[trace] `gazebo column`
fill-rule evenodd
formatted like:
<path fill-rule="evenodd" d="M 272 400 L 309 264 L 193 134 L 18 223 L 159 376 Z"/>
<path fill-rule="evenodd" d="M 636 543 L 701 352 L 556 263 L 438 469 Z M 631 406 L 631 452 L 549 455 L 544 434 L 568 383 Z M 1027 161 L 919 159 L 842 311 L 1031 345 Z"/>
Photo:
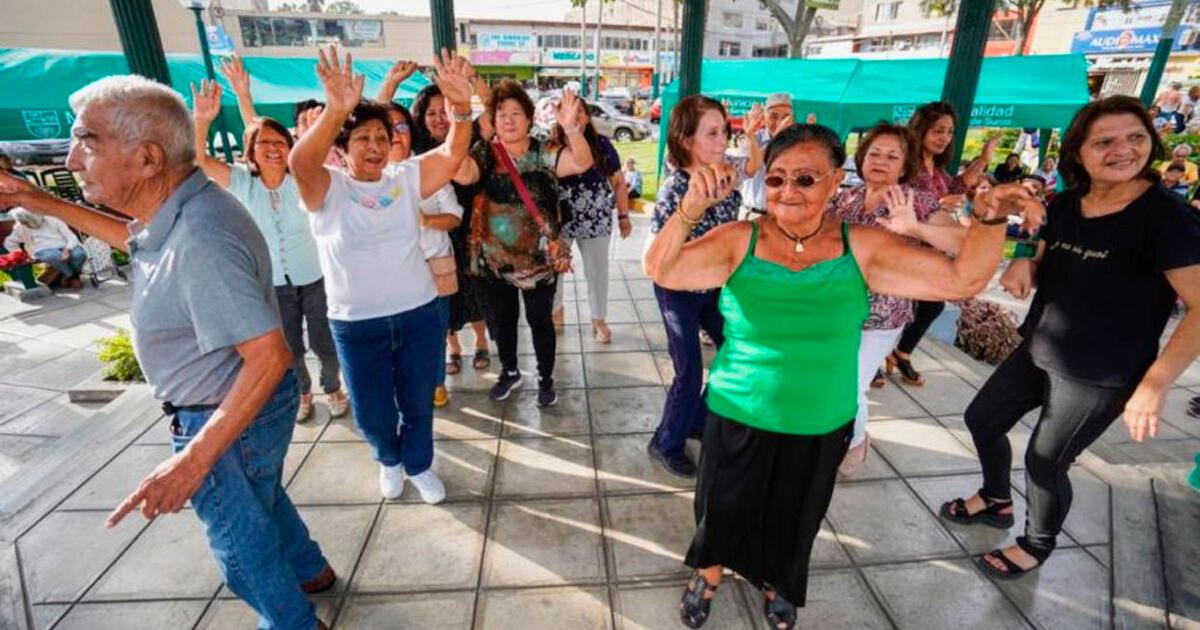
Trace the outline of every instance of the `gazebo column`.
<path fill-rule="evenodd" d="M 973 0 L 959 4 L 955 34 L 942 91 L 942 100 L 949 102 L 958 116 L 958 123 L 955 127 L 955 136 L 952 159 L 949 168 L 951 173 L 956 172 L 960 162 L 980 74 L 983 56 L 996 0 Z"/>
<path fill-rule="evenodd" d="M 683 8 L 681 35 L 682 40 L 679 76 L 680 82 L 679 98 L 701 93 L 701 73 L 707 6 L 707 0 L 682 0 Z"/>
<path fill-rule="evenodd" d="M 125 56 L 131 72 L 141 75 L 167 85 L 171 83 L 167 64 L 151 0 L 110 0 L 113 15 Z"/>
<path fill-rule="evenodd" d="M 436 56 L 444 48 L 454 52 L 456 48 L 455 24 L 453 0 L 430 0 L 430 9 L 434 52 Z"/>

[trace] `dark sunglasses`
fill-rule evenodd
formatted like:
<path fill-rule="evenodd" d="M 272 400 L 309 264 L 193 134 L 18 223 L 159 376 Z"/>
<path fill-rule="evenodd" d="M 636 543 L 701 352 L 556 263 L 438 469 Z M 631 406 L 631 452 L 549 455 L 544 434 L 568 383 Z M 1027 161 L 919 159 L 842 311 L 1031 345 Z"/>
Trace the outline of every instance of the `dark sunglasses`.
<path fill-rule="evenodd" d="M 767 187 L 774 188 L 778 188 L 782 187 L 789 181 L 793 182 L 798 188 L 806 188 L 810 187 L 829 176 L 832 171 L 816 178 L 807 174 L 799 174 L 789 178 L 785 176 L 776 174 L 769 175 L 765 177 L 764 182 Z"/>

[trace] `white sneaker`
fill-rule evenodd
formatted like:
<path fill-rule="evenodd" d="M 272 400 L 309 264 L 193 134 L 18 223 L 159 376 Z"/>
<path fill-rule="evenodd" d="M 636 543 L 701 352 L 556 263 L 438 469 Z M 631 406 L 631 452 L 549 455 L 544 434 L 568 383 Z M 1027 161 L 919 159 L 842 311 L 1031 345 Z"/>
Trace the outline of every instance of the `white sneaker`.
<path fill-rule="evenodd" d="M 424 502 L 428 504 L 435 504 L 439 503 L 445 499 L 446 493 L 445 487 L 443 483 L 432 468 L 420 474 L 411 476 L 410 479 L 418 491 Z"/>
<path fill-rule="evenodd" d="M 348 410 L 348 398 L 344 392 L 339 391 L 328 395 L 327 400 L 332 418 L 339 418 L 345 415 Z"/>
<path fill-rule="evenodd" d="M 379 481 L 381 493 L 385 499 L 396 499 L 402 494 L 405 482 L 405 474 L 403 464 L 398 464 L 394 466 L 386 466 L 380 465 Z"/>

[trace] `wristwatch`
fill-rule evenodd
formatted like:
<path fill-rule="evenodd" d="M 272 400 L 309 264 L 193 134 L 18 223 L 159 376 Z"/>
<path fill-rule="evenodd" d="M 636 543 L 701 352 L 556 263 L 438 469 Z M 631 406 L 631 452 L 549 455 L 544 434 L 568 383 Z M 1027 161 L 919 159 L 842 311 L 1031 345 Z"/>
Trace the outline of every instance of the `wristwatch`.
<path fill-rule="evenodd" d="M 993 226 L 1002 224 L 1006 224 L 1008 221 L 1008 215 L 1003 215 L 997 218 L 989 219 L 977 218 L 977 220 L 980 224 L 988 226 Z"/>
<path fill-rule="evenodd" d="M 472 120 L 472 112 L 468 111 L 467 113 L 461 114 L 456 112 L 452 112 L 451 118 L 454 123 L 470 123 Z"/>

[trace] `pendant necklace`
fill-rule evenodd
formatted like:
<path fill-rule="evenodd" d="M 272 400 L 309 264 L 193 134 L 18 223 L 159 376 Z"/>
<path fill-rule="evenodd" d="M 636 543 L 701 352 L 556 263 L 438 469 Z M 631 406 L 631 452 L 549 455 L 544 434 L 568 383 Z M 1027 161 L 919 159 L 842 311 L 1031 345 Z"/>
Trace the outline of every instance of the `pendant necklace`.
<path fill-rule="evenodd" d="M 794 248 L 794 252 L 799 253 L 804 251 L 804 243 L 811 238 L 820 232 L 823 227 L 826 214 L 822 212 L 821 220 L 817 228 L 805 236 L 797 236 L 787 231 L 776 219 L 776 225 L 783 234 L 795 243 Z"/>

